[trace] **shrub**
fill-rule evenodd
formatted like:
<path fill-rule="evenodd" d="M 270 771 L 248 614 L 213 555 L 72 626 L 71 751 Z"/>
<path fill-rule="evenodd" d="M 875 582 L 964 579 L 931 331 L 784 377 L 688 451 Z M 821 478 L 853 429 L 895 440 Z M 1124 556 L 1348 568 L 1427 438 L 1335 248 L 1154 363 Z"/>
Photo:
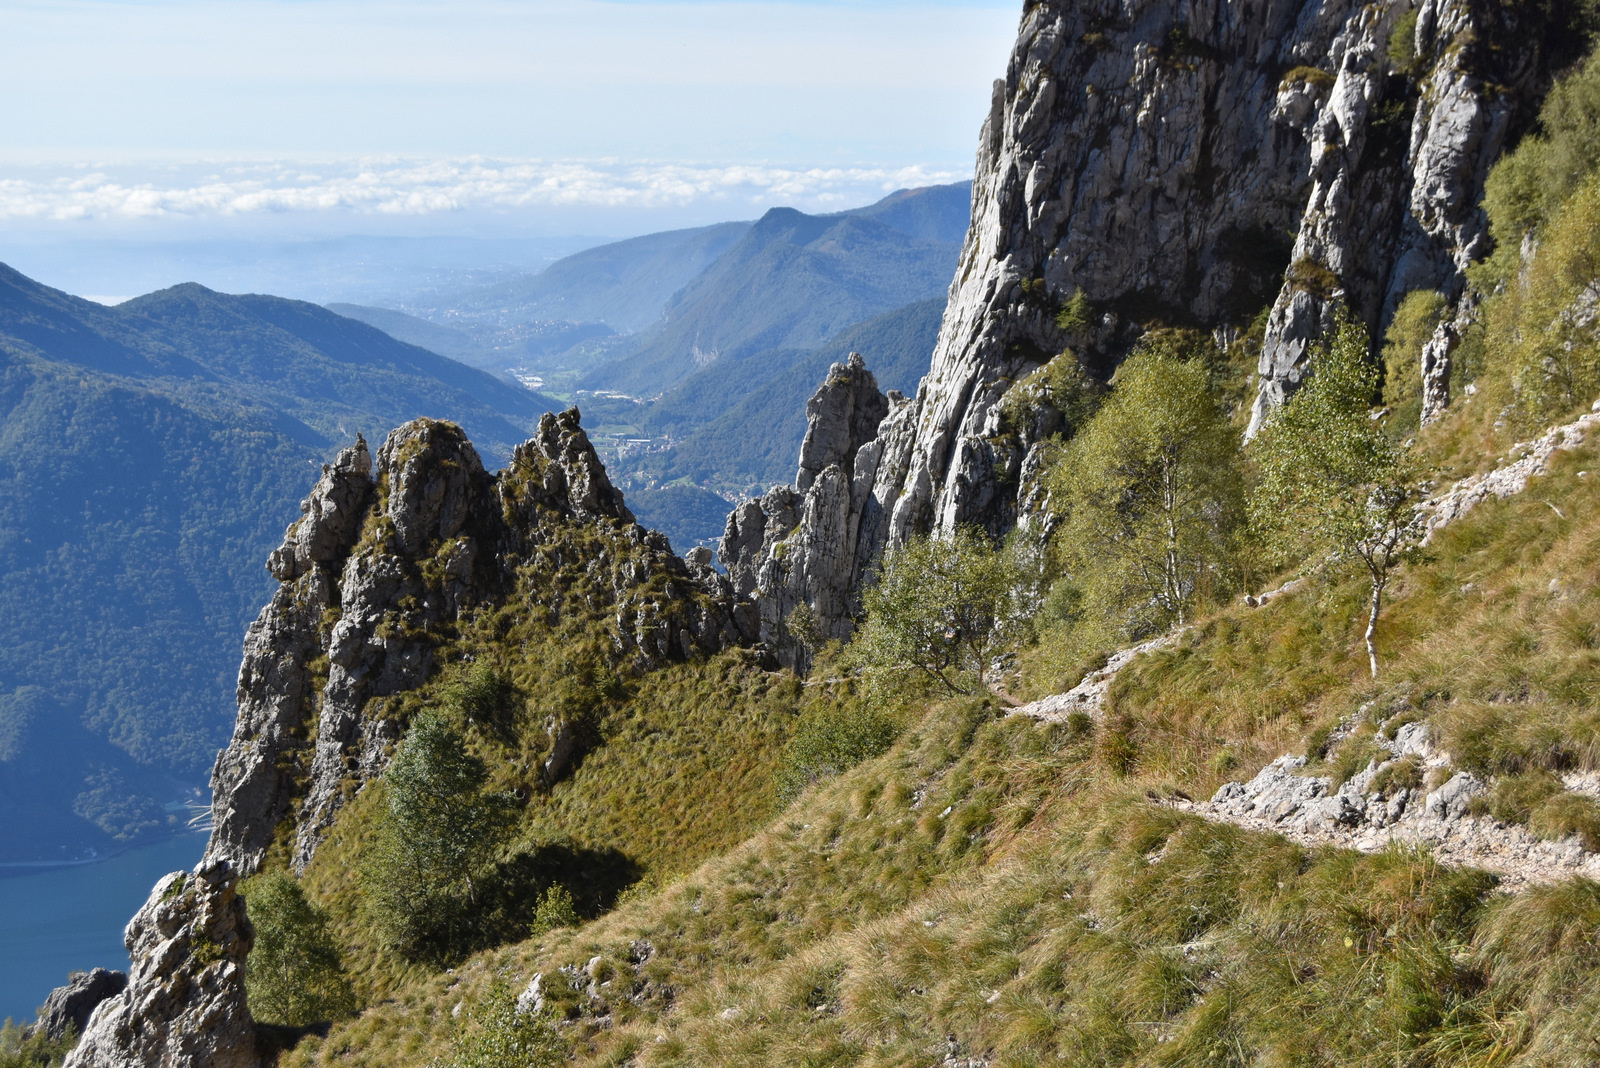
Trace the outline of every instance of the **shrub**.
<path fill-rule="evenodd" d="M 276 870 L 253 877 L 245 886 L 246 907 L 256 935 L 245 976 L 251 1016 L 261 1022 L 300 1027 L 344 1017 L 356 1011 L 355 999 L 337 947 L 330 932 L 328 915 L 309 901 L 298 881 L 286 872 Z"/>
<path fill-rule="evenodd" d="M 1094 306 L 1079 287 L 1061 306 L 1055 319 L 1057 327 L 1070 334 L 1084 333 L 1092 324 L 1094 313 Z"/>
<path fill-rule="evenodd" d="M 422 713 L 411 726 L 384 777 L 387 804 L 364 876 L 370 915 L 390 947 L 406 956 L 438 962 L 452 958 L 471 947 L 480 881 L 510 835 L 516 806 L 512 797 L 484 791 L 488 773 L 482 761 L 466 752 L 463 740 L 436 711 Z"/>
<path fill-rule="evenodd" d="M 515 996 L 504 978 L 496 978 L 485 993 L 466 1014 L 466 1024 L 455 1035 L 453 1054 L 447 1061 L 433 1063 L 432 1068 L 548 1068 L 567 1063 L 568 1048 L 551 1022 L 542 1014 L 519 1010 Z"/>
<path fill-rule="evenodd" d="M 466 722 L 493 736 L 504 738 L 514 736 L 516 715 L 521 706 L 520 696 L 510 677 L 487 662 L 481 660 L 474 664 L 465 677 L 445 690 L 445 699 L 448 706 Z"/>
<path fill-rule="evenodd" d="M 1400 15 L 1391 32 L 1387 46 L 1387 54 L 1390 61 L 1397 70 L 1408 73 L 1412 72 L 1418 58 L 1415 46 L 1415 34 L 1418 18 L 1417 8 L 1412 8 Z"/>
<path fill-rule="evenodd" d="M 835 776 L 866 760 L 885 752 L 895 741 L 900 729 L 898 722 L 877 707 L 860 701 L 826 704 L 807 711 L 801 718 L 795 734 L 786 746 L 777 779 L 779 797 L 785 801 L 791 801 L 812 784 Z"/>
<path fill-rule="evenodd" d="M 41 1030 L 31 1034 L 8 1017 L 0 1028 L 0 1068 L 54 1068 L 62 1064 L 67 1053 L 76 1045 L 77 1035 L 72 1027 L 60 1041 L 52 1041 Z"/>
<path fill-rule="evenodd" d="M 1037 583 L 1030 564 L 1016 548 L 994 548 L 982 533 L 963 529 L 950 534 L 916 538 L 888 554 L 877 583 L 863 595 L 868 619 L 849 649 L 849 661 L 870 675 L 908 673 L 951 694 L 967 694 L 987 686 L 996 656 L 1023 639 L 1037 602 Z"/>
<path fill-rule="evenodd" d="M 534 917 L 529 926 L 529 937 L 535 937 L 560 928 L 576 926 L 580 922 L 571 893 L 560 883 L 547 888 L 541 895 L 535 908 Z"/>

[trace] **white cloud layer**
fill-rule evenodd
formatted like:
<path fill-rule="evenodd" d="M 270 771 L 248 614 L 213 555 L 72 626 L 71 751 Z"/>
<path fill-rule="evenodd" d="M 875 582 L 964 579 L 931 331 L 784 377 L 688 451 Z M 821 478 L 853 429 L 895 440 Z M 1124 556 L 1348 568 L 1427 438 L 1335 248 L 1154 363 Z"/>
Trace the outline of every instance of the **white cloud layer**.
<path fill-rule="evenodd" d="M 459 212 L 513 214 L 569 209 L 643 212 L 724 206 L 729 219 L 780 204 L 815 212 L 857 206 L 897 189 L 958 181 L 969 175 L 960 171 L 919 166 L 799 167 L 630 162 L 388 158 L 334 161 L 210 162 L 158 168 L 100 166 L 45 173 L 34 167 L 0 178 L 0 222 L 49 222 L 208 219 L 273 215 L 415 217 Z"/>

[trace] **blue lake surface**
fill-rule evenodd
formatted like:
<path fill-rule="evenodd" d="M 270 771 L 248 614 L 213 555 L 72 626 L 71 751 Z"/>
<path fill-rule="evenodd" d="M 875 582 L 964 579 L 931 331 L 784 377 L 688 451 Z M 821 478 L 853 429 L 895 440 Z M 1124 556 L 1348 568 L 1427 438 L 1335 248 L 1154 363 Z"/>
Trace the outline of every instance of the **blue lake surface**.
<path fill-rule="evenodd" d="M 36 870 L 0 869 L 0 1016 L 28 1021 L 53 988 L 63 984 L 70 971 L 102 966 L 126 971 L 130 963 L 121 937 L 128 921 L 145 901 L 155 882 L 166 873 L 191 868 L 201 857 L 206 841 L 205 834 L 186 834 L 167 841 L 130 850 L 106 860 L 78 866 Z"/>

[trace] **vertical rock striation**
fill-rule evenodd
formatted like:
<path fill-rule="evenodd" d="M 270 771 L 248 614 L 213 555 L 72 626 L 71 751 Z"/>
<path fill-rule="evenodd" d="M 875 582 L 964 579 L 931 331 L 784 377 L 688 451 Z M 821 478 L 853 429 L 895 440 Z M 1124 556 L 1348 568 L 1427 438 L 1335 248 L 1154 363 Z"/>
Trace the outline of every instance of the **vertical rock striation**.
<path fill-rule="evenodd" d="M 761 590 L 762 635 L 804 599 L 823 634 L 844 634 L 857 590 L 806 579 L 846 557 L 861 565 L 917 532 L 977 524 L 998 535 L 1019 520 L 1018 496 L 1037 500 L 1027 447 L 998 434 L 997 405 L 1017 381 L 1069 347 L 1094 374 L 1106 375 L 1150 324 L 1190 325 L 1234 336 L 1269 306 L 1253 425 L 1295 387 L 1305 372 L 1308 348 L 1343 305 L 1379 336 L 1404 292 L 1426 286 L 1458 298 L 1467 264 L 1488 250 L 1480 193 L 1489 167 L 1511 134 L 1531 118 L 1563 45 L 1551 10 L 1474 0 L 1243 0 L 1043 0 L 1025 5 L 1017 44 L 980 133 L 970 226 L 931 365 L 913 400 L 894 407 L 828 492 L 813 501 L 809 485 L 773 493 L 731 516 L 724 558 L 741 591 Z M 783 524 L 785 581 L 765 582 L 750 563 L 754 547 Z M 1448 399 L 1447 341 L 1440 340 L 1427 385 L 1435 409 Z"/>
<path fill-rule="evenodd" d="M 882 393 L 859 353 L 851 353 L 847 362 L 832 364 L 825 380 L 807 404 L 808 429 L 803 442 L 795 485 L 775 487 L 762 497 L 740 505 L 728 518 L 720 554 L 735 596 L 756 605 L 755 619 L 741 618 L 747 635 L 765 643 L 787 667 L 806 667 L 807 643 L 847 637 L 858 609 L 859 578 L 871 561 L 857 558 L 862 517 L 868 515 L 868 498 L 878 455 L 875 438 L 892 411 L 906 407 L 906 401 L 897 392 Z M 804 604 L 812 620 L 796 620 L 792 613 Z"/>

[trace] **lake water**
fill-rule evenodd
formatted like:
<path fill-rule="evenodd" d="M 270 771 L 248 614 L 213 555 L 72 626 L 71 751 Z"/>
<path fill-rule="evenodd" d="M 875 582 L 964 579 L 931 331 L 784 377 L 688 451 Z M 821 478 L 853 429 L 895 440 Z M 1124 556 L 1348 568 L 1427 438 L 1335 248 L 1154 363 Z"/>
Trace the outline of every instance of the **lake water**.
<path fill-rule="evenodd" d="M 121 937 L 128 921 L 144 902 L 157 879 L 170 872 L 190 868 L 201 858 L 206 840 L 205 834 L 186 834 L 174 839 L 128 851 L 103 861 L 72 867 L 24 871 L 0 869 L 0 1016 L 28 1021 L 53 988 L 64 983 L 69 972 L 99 966 L 127 971 L 130 963 Z"/>

